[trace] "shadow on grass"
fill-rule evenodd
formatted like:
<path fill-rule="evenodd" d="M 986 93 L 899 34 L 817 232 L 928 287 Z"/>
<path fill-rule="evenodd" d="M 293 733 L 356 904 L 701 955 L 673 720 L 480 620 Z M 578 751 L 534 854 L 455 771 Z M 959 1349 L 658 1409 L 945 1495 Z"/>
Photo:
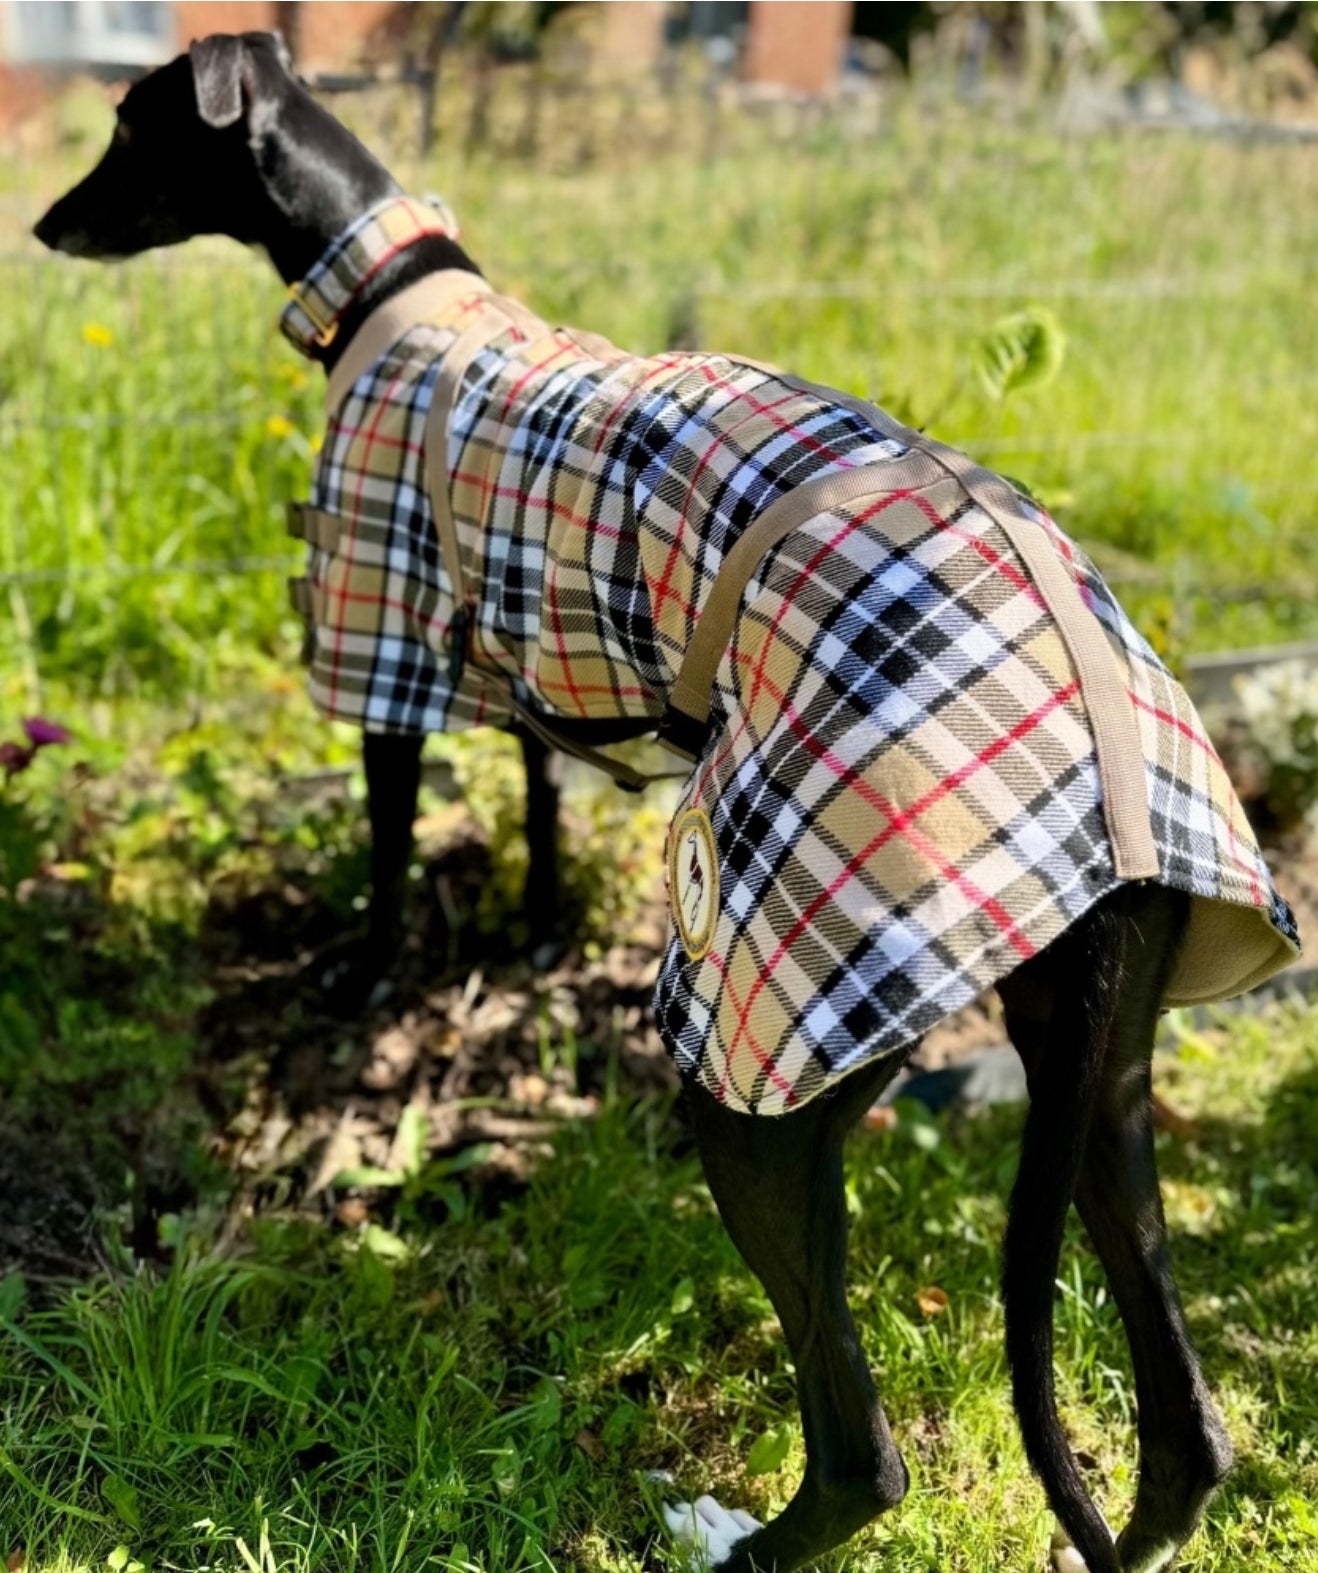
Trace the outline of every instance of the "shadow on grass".
<path fill-rule="evenodd" d="M 537 968 L 501 934 L 480 936 L 472 923 L 453 941 L 445 914 L 473 907 L 488 868 L 463 847 L 456 858 L 432 863 L 413 895 L 413 920 L 388 999 L 349 1020 L 328 1010 L 316 958 L 355 921 L 346 893 L 361 887 L 356 853 L 317 873 L 304 854 L 287 856 L 273 881 L 236 880 L 216 887 L 195 931 L 113 899 L 110 881 L 43 879 L 26 888 L 0 975 L 0 1275 L 19 1270 L 34 1288 L 136 1260 L 168 1261 L 175 1218 L 202 1204 L 251 1211 L 302 1205 L 313 1220 L 331 1216 L 325 1192 L 339 1168 L 397 1169 L 396 1139 L 404 1109 L 414 1116 L 409 1168 L 480 1146 L 478 1161 L 460 1163 L 465 1188 L 507 1194 L 564 1120 L 591 1114 L 603 1096 L 624 1084 L 637 1093 L 671 1090 L 676 1080 L 647 1019 L 654 968 L 654 914 L 643 914 L 641 943 L 563 951 Z"/>

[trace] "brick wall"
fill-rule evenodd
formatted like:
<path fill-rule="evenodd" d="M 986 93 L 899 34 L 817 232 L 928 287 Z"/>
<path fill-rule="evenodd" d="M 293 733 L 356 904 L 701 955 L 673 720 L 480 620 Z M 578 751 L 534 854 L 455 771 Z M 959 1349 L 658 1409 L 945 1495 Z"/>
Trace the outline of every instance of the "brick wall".
<path fill-rule="evenodd" d="M 398 0 L 347 0 L 343 3 L 303 3 L 293 7 L 270 0 L 247 4 L 231 0 L 176 0 L 175 9 L 178 46 L 182 51 L 195 39 L 209 34 L 282 29 L 295 40 L 298 69 L 307 72 L 349 69 L 360 64 L 372 36 L 406 9 Z"/>
<path fill-rule="evenodd" d="M 174 7 L 176 38 L 180 52 L 196 39 L 215 33 L 233 33 L 270 30 L 276 26 L 275 17 L 278 7 L 272 0 L 255 0 L 251 3 L 239 3 L 235 0 L 176 0 Z"/>
<path fill-rule="evenodd" d="M 853 9 L 849 0 L 821 0 L 817 3 L 794 3 L 790 0 L 752 0 L 743 70 L 746 81 L 775 85 L 811 94 L 827 93 L 836 85 L 843 59 Z"/>

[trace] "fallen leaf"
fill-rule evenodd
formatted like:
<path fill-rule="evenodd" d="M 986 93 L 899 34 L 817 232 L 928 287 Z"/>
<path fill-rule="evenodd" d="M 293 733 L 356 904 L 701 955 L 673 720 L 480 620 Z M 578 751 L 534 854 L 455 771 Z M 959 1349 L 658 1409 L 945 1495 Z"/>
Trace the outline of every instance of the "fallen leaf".
<path fill-rule="evenodd" d="M 598 1463 L 603 1460 L 605 1450 L 599 1438 L 590 1430 L 583 1428 L 575 1435 L 574 1444 L 593 1461 Z"/>
<path fill-rule="evenodd" d="M 362 1085 L 373 1091 L 388 1091 L 398 1086 L 413 1068 L 418 1056 L 418 1046 L 413 1036 L 398 1027 L 392 1027 L 378 1036 L 371 1046 L 371 1060 L 361 1074 Z"/>
<path fill-rule="evenodd" d="M 21 1573 L 26 1565 L 26 1550 L 22 1547 L 18 1547 L 7 1556 L 5 1566 L 8 1573 Z"/>
<path fill-rule="evenodd" d="M 918 1289 L 915 1294 L 916 1303 L 924 1316 L 930 1318 L 940 1314 L 948 1308 L 950 1300 L 946 1292 L 934 1285 Z"/>
<path fill-rule="evenodd" d="M 884 1106 L 876 1105 L 869 1110 L 864 1117 L 864 1124 L 866 1129 L 872 1131 L 889 1131 L 894 1130 L 899 1120 L 895 1110 L 890 1106 Z"/>
<path fill-rule="evenodd" d="M 509 1093 L 514 1102 L 526 1105 L 537 1106 L 544 1103 L 551 1089 L 544 1077 L 534 1072 L 515 1074 L 510 1078 Z"/>
<path fill-rule="evenodd" d="M 340 1202 L 335 1209 L 335 1216 L 338 1222 L 346 1227 L 356 1227 L 366 1222 L 369 1216 L 369 1209 L 365 1201 L 359 1198 L 349 1197 Z"/>

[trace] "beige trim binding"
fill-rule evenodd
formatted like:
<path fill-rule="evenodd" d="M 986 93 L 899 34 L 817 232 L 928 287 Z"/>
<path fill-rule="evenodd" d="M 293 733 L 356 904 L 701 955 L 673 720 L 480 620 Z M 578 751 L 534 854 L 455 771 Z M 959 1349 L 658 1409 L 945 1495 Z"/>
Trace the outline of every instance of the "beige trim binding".
<path fill-rule="evenodd" d="M 331 415 L 340 407 L 355 382 L 378 361 L 409 331 L 437 315 L 454 300 L 470 294 L 493 295 L 492 286 L 482 277 L 462 269 L 446 269 L 424 277 L 388 299 L 364 321 L 343 350 L 330 373 L 326 395 L 327 412 Z"/>

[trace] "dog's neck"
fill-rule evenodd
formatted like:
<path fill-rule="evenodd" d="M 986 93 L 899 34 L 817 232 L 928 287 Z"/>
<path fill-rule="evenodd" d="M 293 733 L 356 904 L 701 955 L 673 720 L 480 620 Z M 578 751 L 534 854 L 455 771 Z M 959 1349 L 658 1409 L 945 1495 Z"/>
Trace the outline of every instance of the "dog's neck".
<path fill-rule="evenodd" d="M 287 285 L 303 279 L 339 238 L 367 212 L 391 196 L 402 197 L 402 188 L 346 127 L 320 106 L 299 83 L 292 83 L 273 113 L 258 113 L 247 129 L 261 192 L 250 232 L 238 238 L 262 245 Z M 449 268 L 480 271 L 450 234 L 425 235 L 390 258 L 357 290 L 339 322 L 339 331 L 330 345 L 310 348 L 312 356 L 331 368 L 359 324 L 385 299 L 426 274 Z"/>

